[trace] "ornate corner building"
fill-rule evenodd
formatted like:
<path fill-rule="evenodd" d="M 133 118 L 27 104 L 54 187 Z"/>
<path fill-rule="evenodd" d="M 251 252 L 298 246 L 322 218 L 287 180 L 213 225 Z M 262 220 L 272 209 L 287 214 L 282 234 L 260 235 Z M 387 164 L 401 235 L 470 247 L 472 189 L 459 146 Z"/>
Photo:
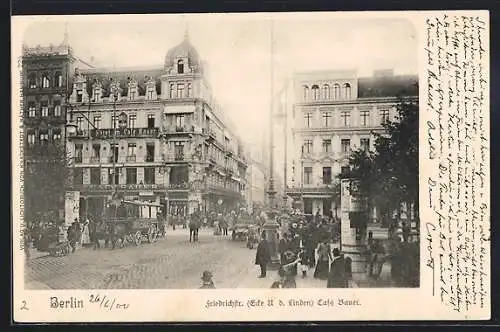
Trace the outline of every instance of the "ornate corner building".
<path fill-rule="evenodd" d="M 69 99 L 72 121 L 76 127 L 76 132 L 68 138 L 67 148 L 72 161 L 72 191 L 77 199 L 80 217 L 100 218 L 109 197 L 116 191 L 127 199 L 149 201 L 163 204 L 168 215 L 186 215 L 199 208 L 204 211 L 236 208 L 244 203 L 244 194 L 246 190 L 247 164 L 243 146 L 213 97 L 210 86 L 204 75 L 205 65 L 186 35 L 182 42 L 167 52 L 163 67 L 118 69 L 114 68 L 75 70 Z"/>
<path fill-rule="evenodd" d="M 292 179 L 287 188 L 287 194 L 302 205 L 304 213 L 309 214 L 319 213 L 326 216 L 331 216 L 339 209 L 338 200 L 333 193 L 333 186 L 339 173 L 348 171 L 350 154 L 353 149 L 373 150 L 375 141 L 374 133 L 380 133 L 384 131 L 382 124 L 388 120 L 395 120 L 398 97 L 406 97 L 418 102 L 418 77 L 410 75 L 400 76 L 394 75 L 392 70 L 376 71 L 372 77 L 359 77 L 354 69 L 344 71 L 321 71 L 297 73 L 294 78 L 294 95 L 292 135 L 294 144 L 294 154 L 291 167 Z"/>

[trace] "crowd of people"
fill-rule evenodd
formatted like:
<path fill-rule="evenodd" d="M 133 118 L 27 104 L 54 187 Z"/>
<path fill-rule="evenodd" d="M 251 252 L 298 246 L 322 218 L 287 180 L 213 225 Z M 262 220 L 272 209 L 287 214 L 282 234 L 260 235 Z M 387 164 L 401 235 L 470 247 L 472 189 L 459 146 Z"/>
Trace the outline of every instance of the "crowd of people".
<path fill-rule="evenodd" d="M 309 220 L 302 216 L 291 215 L 278 219 L 283 233 L 278 235 L 280 239 L 277 250 L 279 257 L 279 267 L 278 271 L 279 279 L 272 284 L 271 288 L 296 288 L 296 283 L 295 279 L 299 273 L 302 278 L 307 278 L 310 270 L 315 269 L 311 277 L 326 281 L 326 286 L 330 288 L 347 287 L 352 276 L 350 258 L 345 258 L 335 246 L 338 242 L 340 237 L 340 222 L 331 218 L 322 217 L 318 215 Z M 265 278 L 267 273 L 267 266 L 271 260 L 271 251 L 265 233 L 262 233 L 262 239 L 257 248 L 255 264 L 259 265 L 261 270 L 260 278 Z"/>

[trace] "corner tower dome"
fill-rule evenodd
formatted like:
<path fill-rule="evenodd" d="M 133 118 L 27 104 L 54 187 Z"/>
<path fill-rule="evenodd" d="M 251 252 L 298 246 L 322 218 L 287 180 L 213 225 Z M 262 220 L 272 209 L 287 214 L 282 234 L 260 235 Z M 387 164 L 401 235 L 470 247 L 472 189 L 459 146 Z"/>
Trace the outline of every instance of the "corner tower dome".
<path fill-rule="evenodd" d="M 197 73 L 201 72 L 202 68 L 202 64 L 201 60 L 197 51 L 194 47 L 190 42 L 188 33 L 186 33 L 182 42 L 168 51 L 165 57 L 165 64 L 164 66 L 166 71 L 171 74 Z"/>

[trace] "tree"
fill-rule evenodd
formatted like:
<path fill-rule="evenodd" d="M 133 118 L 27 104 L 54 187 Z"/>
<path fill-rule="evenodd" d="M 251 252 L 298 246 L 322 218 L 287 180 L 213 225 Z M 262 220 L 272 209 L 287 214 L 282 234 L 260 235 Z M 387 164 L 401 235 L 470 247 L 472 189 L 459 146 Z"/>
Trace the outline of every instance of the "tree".
<path fill-rule="evenodd" d="M 412 205 L 415 212 L 418 213 L 418 105 L 411 101 L 400 98 L 396 107 L 397 113 L 395 121 L 388 121 L 383 124 L 385 133 L 372 133 L 375 137 L 375 152 L 368 152 L 361 150 L 354 150 L 349 160 L 350 166 L 350 172 L 340 176 L 359 179 L 359 184 L 355 194 L 366 197 L 368 209 L 375 205 L 386 219 L 390 217 L 391 212 L 400 208 L 404 202 L 409 209 Z"/>
<path fill-rule="evenodd" d="M 40 221 L 60 221 L 59 211 L 64 209 L 64 195 L 66 186 L 70 178 L 66 153 L 64 144 L 47 144 L 45 145 L 37 145 L 30 147 L 26 154 L 24 178 L 24 204 L 25 219 L 27 222 Z"/>

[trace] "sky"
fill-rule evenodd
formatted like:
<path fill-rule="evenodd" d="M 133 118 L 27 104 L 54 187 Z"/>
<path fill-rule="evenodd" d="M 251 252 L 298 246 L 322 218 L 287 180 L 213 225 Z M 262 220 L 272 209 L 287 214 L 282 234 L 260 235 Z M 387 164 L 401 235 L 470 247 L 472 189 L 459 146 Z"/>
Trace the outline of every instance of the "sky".
<path fill-rule="evenodd" d="M 374 70 L 392 68 L 396 74 L 418 74 L 417 44 L 416 31 L 410 20 L 387 18 L 305 16 L 275 15 L 273 20 L 257 15 L 155 15 L 133 16 L 121 15 L 117 18 L 93 16 L 66 17 L 58 20 L 38 21 L 29 26 L 25 32 L 23 41 L 30 46 L 43 45 L 62 42 L 66 26 L 71 45 L 77 56 L 85 61 L 92 61 L 96 67 L 162 66 L 166 52 L 181 42 L 187 30 L 191 42 L 208 66 L 208 79 L 213 89 L 214 95 L 244 141 L 261 146 L 261 141 L 268 131 L 272 76 L 274 95 L 287 79 L 291 78 L 294 71 L 357 69 L 360 76 L 370 76 Z M 271 53 L 271 30 L 274 30 L 274 47 Z"/>

